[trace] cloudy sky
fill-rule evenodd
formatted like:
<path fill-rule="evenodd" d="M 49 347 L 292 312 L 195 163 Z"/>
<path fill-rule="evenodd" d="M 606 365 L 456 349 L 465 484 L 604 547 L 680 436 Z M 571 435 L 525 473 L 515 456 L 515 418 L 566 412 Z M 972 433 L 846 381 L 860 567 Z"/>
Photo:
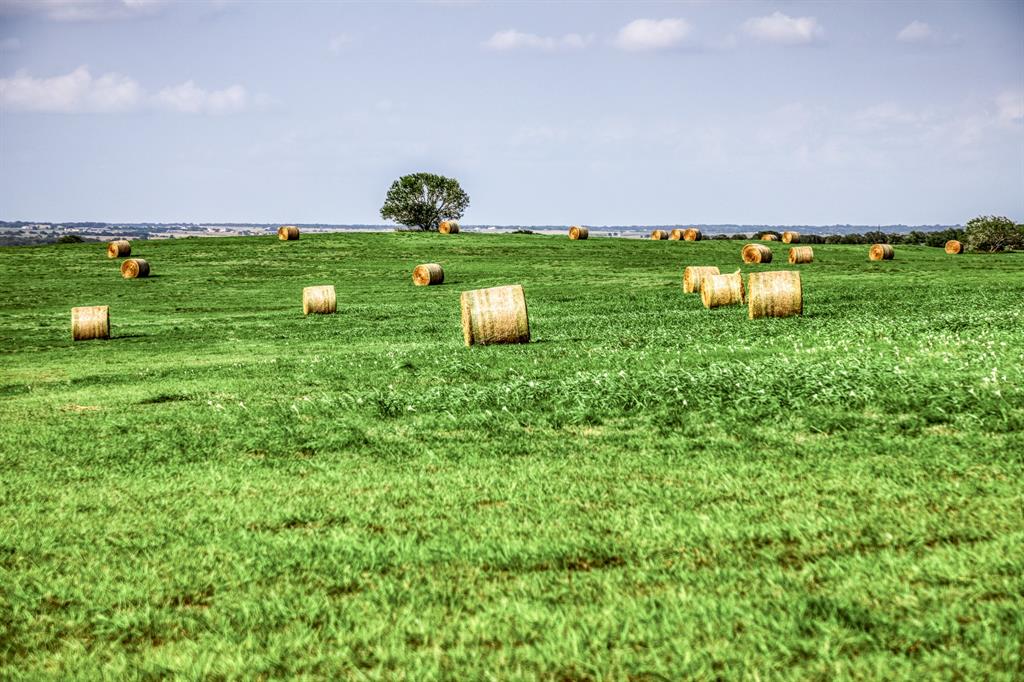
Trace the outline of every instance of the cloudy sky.
<path fill-rule="evenodd" d="M 92 2 L 0 0 L 0 219 L 380 223 L 379 208 L 391 180 L 406 172 L 431 171 L 457 177 L 473 198 L 464 222 L 497 224 L 860 223 L 961 223 L 980 213 L 998 213 L 1024 220 L 1024 2 L 1003 2 L 499 2 L 316 3 L 126 0 Z"/>

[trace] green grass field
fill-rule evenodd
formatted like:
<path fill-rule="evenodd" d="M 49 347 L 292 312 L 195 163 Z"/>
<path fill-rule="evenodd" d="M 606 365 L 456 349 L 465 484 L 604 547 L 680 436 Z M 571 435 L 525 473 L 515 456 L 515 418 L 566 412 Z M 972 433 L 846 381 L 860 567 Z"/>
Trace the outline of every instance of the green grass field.
<path fill-rule="evenodd" d="M 1 249 L 0 258 L 0 678 L 209 678 L 566 679 L 1020 679 L 1024 668 L 1024 254 L 946 256 L 939 248 L 897 247 L 894 262 L 868 263 L 865 246 L 820 245 L 803 272 L 804 317 L 749 321 L 743 307 L 708 310 L 680 288 L 685 264 L 739 268 L 740 241 L 690 243 L 556 237 L 392 234 L 306 235 L 296 243 L 270 237 L 134 242 L 132 255 L 150 260 L 153 278 L 125 281 L 100 244 Z M 463 347 L 458 296 L 465 289 L 523 283 L 534 341 L 522 346 Z M 113 339 L 72 343 L 69 326 L 72 305 L 110 305 Z M 319 283 L 337 286 L 338 315 L 302 317 L 301 288 Z M 444 286 L 412 287 L 411 268 L 429 260 L 445 265 Z M 743 269 L 786 269 L 786 247 L 776 243 L 774 264 Z"/>

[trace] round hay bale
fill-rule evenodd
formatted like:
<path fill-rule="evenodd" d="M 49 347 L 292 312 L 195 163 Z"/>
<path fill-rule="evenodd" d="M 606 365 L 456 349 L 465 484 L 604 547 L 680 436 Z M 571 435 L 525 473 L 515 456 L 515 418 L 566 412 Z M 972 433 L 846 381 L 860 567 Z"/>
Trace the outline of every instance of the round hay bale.
<path fill-rule="evenodd" d="M 670 231 L 669 236 L 669 240 L 682 240 L 683 236 L 684 230 L 680 228 L 675 228 Z"/>
<path fill-rule="evenodd" d="M 278 228 L 278 234 L 279 240 L 289 241 L 290 240 L 298 240 L 300 233 L 298 227 L 294 226 L 282 226 Z"/>
<path fill-rule="evenodd" d="M 120 270 L 124 279 L 144 278 L 149 276 L 150 272 L 150 266 L 146 260 L 138 258 L 133 258 L 123 261 Z"/>
<path fill-rule="evenodd" d="M 129 240 L 116 240 L 107 244 L 107 252 L 108 258 L 126 257 L 130 255 L 131 251 L 131 246 Z"/>
<path fill-rule="evenodd" d="M 459 224 L 455 221 L 446 221 L 441 222 L 438 228 L 438 232 L 442 234 L 458 234 L 460 230 Z"/>
<path fill-rule="evenodd" d="M 738 305 L 744 303 L 744 286 L 741 274 L 739 270 L 731 274 L 716 274 L 707 276 L 702 279 L 700 290 L 702 302 L 707 309 L 730 305 Z"/>
<path fill-rule="evenodd" d="M 702 238 L 702 234 L 700 230 L 695 228 L 688 228 L 683 231 L 683 239 L 686 241 L 700 241 Z"/>
<path fill-rule="evenodd" d="M 530 331 L 525 296 L 522 285 L 513 285 L 466 291 L 461 293 L 461 309 L 463 333 L 466 346 L 506 343 L 527 343 L 530 339 Z"/>
<path fill-rule="evenodd" d="M 801 247 L 794 247 L 790 248 L 788 258 L 790 264 L 800 264 L 811 263 L 813 260 L 813 248 L 809 246 L 805 246 Z"/>
<path fill-rule="evenodd" d="M 315 314 L 334 314 L 336 311 L 336 293 L 333 285 L 317 286 L 307 287 L 303 289 L 303 311 L 304 315 Z"/>
<path fill-rule="evenodd" d="M 108 339 L 110 335 L 109 316 L 109 306 L 90 306 L 88 307 L 73 307 L 71 311 L 73 341 L 96 339 Z"/>
<path fill-rule="evenodd" d="M 569 240 L 585 240 L 589 238 L 589 231 L 587 228 L 579 226 L 571 226 L 569 229 Z"/>
<path fill-rule="evenodd" d="M 419 264 L 414 268 L 412 276 L 414 285 L 419 286 L 439 285 L 443 283 L 444 278 L 444 274 L 442 266 L 436 263 Z"/>
<path fill-rule="evenodd" d="M 778 241 L 778 236 L 774 234 L 764 234 L 759 237 L 760 240 L 765 241 Z"/>
<path fill-rule="evenodd" d="M 892 246 L 888 244 L 873 244 L 869 250 L 869 260 L 873 261 L 888 260 L 892 260 L 894 257 L 894 250 Z"/>
<path fill-rule="evenodd" d="M 771 262 L 773 255 L 771 249 L 766 246 L 758 244 L 746 244 L 741 251 L 741 256 L 744 263 L 751 264 L 766 264 Z"/>
<path fill-rule="evenodd" d="M 748 285 L 749 320 L 767 317 L 785 317 L 803 314 L 802 290 L 800 273 L 796 271 L 773 271 L 750 273 Z"/>
<path fill-rule="evenodd" d="M 960 241 L 956 240 L 950 240 L 945 243 L 944 251 L 948 254 L 955 255 L 963 253 L 963 247 Z"/>
<path fill-rule="evenodd" d="M 799 243 L 800 239 L 799 238 L 800 236 L 798 232 L 788 231 L 783 231 L 781 242 L 788 244 L 793 243 Z"/>
<path fill-rule="evenodd" d="M 650 238 L 653 240 L 666 240 L 668 237 L 668 233 L 663 230 L 657 229 L 652 231 Z"/>
<path fill-rule="evenodd" d="M 716 275 L 720 274 L 719 268 L 715 266 L 689 266 L 684 269 L 683 280 L 683 285 L 684 293 L 699 293 L 701 290 L 701 283 L 703 279 L 712 275 Z"/>

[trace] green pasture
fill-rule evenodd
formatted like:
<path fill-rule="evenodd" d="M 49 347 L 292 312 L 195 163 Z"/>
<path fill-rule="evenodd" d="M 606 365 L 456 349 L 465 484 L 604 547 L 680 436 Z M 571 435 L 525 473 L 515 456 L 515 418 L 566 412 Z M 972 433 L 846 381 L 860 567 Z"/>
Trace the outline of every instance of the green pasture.
<path fill-rule="evenodd" d="M 261 237 L 133 242 L 133 254 L 151 262 L 152 278 L 124 281 L 101 243 L 0 249 L 0 679 L 711 679 L 1021 679 L 1024 667 L 1024 253 L 950 256 L 936 248 L 899 246 L 892 262 L 868 262 L 866 246 L 814 245 L 815 262 L 802 266 L 804 317 L 749 321 L 744 307 L 707 310 L 680 286 L 685 265 L 718 265 L 722 272 L 787 269 L 786 246 L 776 243 L 771 266 L 742 266 L 738 241 L 673 242 L 510 235 L 306 234 L 296 243 Z M 460 327 L 460 291 L 517 282 L 525 288 L 533 339 L 528 345 L 465 348 Z M 70 308 L 110 305 L 112 339 L 72 343 Z M 339 296 L 337 315 L 302 317 L 301 288 L 333 283 Z M 447 276 L 442 287 L 413 287 L 410 271 L 421 262 L 440 262 Z"/>

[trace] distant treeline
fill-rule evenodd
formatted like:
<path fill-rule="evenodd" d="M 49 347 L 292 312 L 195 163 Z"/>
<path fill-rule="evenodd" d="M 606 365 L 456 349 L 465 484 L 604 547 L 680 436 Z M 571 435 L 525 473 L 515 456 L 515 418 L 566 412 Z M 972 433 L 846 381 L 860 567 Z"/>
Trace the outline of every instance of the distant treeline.
<path fill-rule="evenodd" d="M 919 245 L 943 247 L 948 240 L 965 240 L 965 230 L 960 228 L 948 228 L 943 230 L 926 232 L 914 230 L 904 234 L 875 231 L 860 233 L 822 235 L 799 232 L 799 244 L 873 244 L 878 243 L 898 245 Z M 750 240 L 750 236 L 746 234 L 734 234 L 730 235 L 716 234 L 708 238 L 719 240 Z M 780 239 L 782 233 L 774 230 L 765 230 L 754 235 L 754 239 L 770 233 Z"/>

